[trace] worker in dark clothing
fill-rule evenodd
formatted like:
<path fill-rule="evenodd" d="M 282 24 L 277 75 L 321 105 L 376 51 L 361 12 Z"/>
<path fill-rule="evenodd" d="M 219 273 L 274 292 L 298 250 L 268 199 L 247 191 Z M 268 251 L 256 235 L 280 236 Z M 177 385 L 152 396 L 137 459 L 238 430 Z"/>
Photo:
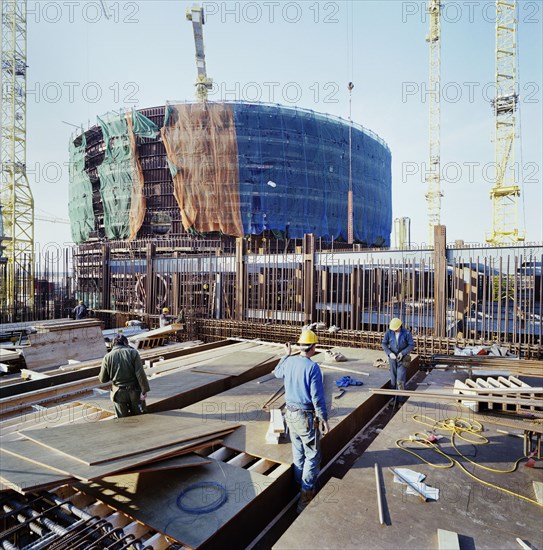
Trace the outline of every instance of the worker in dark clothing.
<path fill-rule="evenodd" d="M 325 401 L 322 374 L 317 363 L 313 362 L 311 358 L 316 352 L 317 337 L 313 331 L 307 329 L 302 331 L 298 343 L 301 351 L 300 355 L 291 356 L 290 344 L 287 344 L 287 355 L 280 360 L 274 371 L 275 377 L 284 379 L 286 408 L 285 417 L 289 430 L 292 445 L 295 479 L 301 488 L 300 498 L 296 512 L 301 513 L 312 499 L 315 494 L 317 480 L 320 468 L 320 441 L 319 424 L 321 424 L 323 435 L 329 432 L 327 405 Z"/>
<path fill-rule="evenodd" d="M 86 305 L 84 304 L 83 300 L 79 300 L 79 301 L 78 305 L 71 311 L 74 315 L 76 320 L 82 319 L 87 317 L 88 313 L 88 309 Z"/>
<path fill-rule="evenodd" d="M 406 329 L 402 327 L 402 321 L 398 318 L 394 318 L 390 321 L 389 328 L 386 332 L 382 342 L 382 347 L 388 357 L 389 361 L 391 381 L 391 388 L 401 390 L 405 389 L 405 385 L 407 373 L 407 366 L 411 360 L 409 355 L 415 346 L 411 333 Z M 401 403 L 405 401 L 405 397 L 399 396 L 397 403 Z"/>
<path fill-rule="evenodd" d="M 148 380 L 143 368 L 141 359 L 137 350 L 129 346 L 127 338 L 120 334 L 114 338 L 112 350 L 103 358 L 99 377 L 100 382 L 104 383 L 110 381 L 112 382 L 111 398 L 114 404 L 116 414 L 118 418 L 145 413 L 145 401 L 147 394 L 150 390 Z"/>

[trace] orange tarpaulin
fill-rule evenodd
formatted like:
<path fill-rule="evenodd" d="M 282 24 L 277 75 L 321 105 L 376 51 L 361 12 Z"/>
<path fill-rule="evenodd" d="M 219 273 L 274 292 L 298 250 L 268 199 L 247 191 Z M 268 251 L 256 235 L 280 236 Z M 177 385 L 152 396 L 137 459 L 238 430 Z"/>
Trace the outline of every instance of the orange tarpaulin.
<path fill-rule="evenodd" d="M 191 229 L 201 233 L 218 232 L 232 236 L 243 236 L 243 226 L 240 213 L 239 180 L 236 133 L 233 110 L 230 105 L 206 103 L 170 105 L 170 118 L 168 123 L 160 130 L 170 165 L 174 187 L 174 193 L 181 212 L 182 223 L 185 230 Z"/>
<path fill-rule="evenodd" d="M 130 222 L 130 233 L 128 240 L 133 241 L 136 237 L 138 232 L 144 221 L 146 209 L 146 200 L 144 194 L 144 178 L 139 157 L 133 125 L 132 114 L 126 112 L 126 117 L 129 136 L 133 178 L 132 193 L 129 216 Z"/>

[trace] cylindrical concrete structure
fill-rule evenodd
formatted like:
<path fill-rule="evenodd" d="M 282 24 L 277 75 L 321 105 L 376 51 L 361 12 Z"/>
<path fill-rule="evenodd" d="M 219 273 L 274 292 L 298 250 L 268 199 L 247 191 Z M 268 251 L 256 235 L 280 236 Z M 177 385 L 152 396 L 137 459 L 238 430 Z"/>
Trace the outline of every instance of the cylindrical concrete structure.
<path fill-rule="evenodd" d="M 70 210 L 74 240 L 79 243 L 95 238 L 122 239 L 148 238 L 152 236 L 189 234 L 239 236 L 258 235 L 268 231 L 279 238 L 300 238 L 309 232 L 327 240 L 348 240 L 348 190 L 353 190 L 353 240 L 368 246 L 389 246 L 392 226 L 391 203 L 391 153 L 385 142 L 367 129 L 339 118 L 303 109 L 271 104 L 235 102 L 208 103 L 178 103 L 100 119 L 98 124 L 77 138 L 72 145 L 73 176 L 71 181 Z M 156 125 L 154 134 L 148 127 Z"/>

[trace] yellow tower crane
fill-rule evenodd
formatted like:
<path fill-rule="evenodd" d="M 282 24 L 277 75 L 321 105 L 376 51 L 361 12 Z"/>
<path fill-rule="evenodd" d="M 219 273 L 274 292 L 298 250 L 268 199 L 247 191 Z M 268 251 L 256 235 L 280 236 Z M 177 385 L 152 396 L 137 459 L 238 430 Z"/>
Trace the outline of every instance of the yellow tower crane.
<path fill-rule="evenodd" d="M 517 44 L 516 29 L 517 25 L 516 0 L 496 0 L 496 49 L 495 96 L 492 102 L 495 122 L 495 146 L 496 180 L 490 194 L 492 205 L 492 230 L 486 240 L 495 245 L 503 245 L 525 240 L 523 235 L 518 231 L 518 202 L 520 195 L 520 189 L 515 180 L 514 159 L 515 155 L 516 121 L 516 112 L 518 103 L 516 62 L 517 54 Z"/>
<path fill-rule="evenodd" d="M 430 22 L 430 32 L 426 39 L 430 47 L 429 98 L 429 165 L 426 175 L 427 191 L 425 196 L 428 204 L 429 232 L 429 244 L 434 245 L 434 226 L 440 225 L 441 201 L 442 196 L 440 181 L 440 99 L 441 92 L 440 81 L 440 34 L 441 4 L 440 0 L 429 0 L 427 8 Z"/>
<path fill-rule="evenodd" d="M 0 58 L 1 62 L 0 85 L 0 201 L 4 232 L 5 255 L 7 259 L 7 274 L 1 285 L 3 307 L 7 307 L 16 321 L 25 307 L 33 304 L 34 292 L 34 203 L 26 172 L 26 93 L 27 71 L 26 56 L 27 34 L 26 0 L 1 0 L 0 10 L 1 28 Z"/>
<path fill-rule="evenodd" d="M 205 60 L 203 36 L 203 26 L 205 23 L 204 10 L 202 6 L 194 5 L 189 9 L 187 7 L 186 16 L 187 20 L 192 21 L 196 53 L 197 77 L 195 82 L 196 90 L 196 97 L 201 101 L 206 101 L 208 96 L 208 90 L 212 88 L 213 80 L 207 77 Z"/>

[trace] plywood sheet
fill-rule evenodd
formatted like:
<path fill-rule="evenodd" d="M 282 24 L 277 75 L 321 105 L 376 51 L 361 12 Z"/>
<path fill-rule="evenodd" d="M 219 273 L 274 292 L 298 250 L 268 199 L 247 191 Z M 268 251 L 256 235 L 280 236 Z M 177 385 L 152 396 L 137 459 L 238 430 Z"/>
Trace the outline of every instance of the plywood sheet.
<path fill-rule="evenodd" d="M 239 424 L 221 420 L 213 420 L 201 414 L 190 414 L 178 411 L 169 411 L 164 413 L 148 414 L 79 425 L 67 425 L 39 430 L 25 430 L 20 433 L 32 440 L 82 462 L 91 465 L 128 456 L 178 443 L 235 428 Z"/>
<path fill-rule="evenodd" d="M 188 454 L 154 462 L 153 463 L 131 468 L 130 471 L 126 471 L 125 474 L 134 473 L 141 473 L 155 471 L 162 471 L 190 467 L 196 467 L 211 463 L 212 461 L 194 453 Z"/>
<path fill-rule="evenodd" d="M 260 353 L 256 354 L 249 351 L 242 351 L 215 359 L 202 366 L 197 366 L 192 370 L 195 372 L 203 372 L 213 374 L 220 374 L 234 376 L 238 376 L 257 366 L 277 358 L 276 354 L 270 353 Z"/>
<path fill-rule="evenodd" d="M 215 435 L 192 440 L 184 444 L 178 444 L 153 450 L 91 466 L 82 463 L 54 450 L 48 448 L 26 439 L 3 443 L 2 449 L 4 453 L 17 457 L 25 463 L 35 464 L 43 468 L 48 468 L 52 471 L 64 476 L 68 475 L 86 481 L 97 479 L 158 460 L 192 452 L 195 448 L 199 448 L 206 442 L 216 441 Z M 41 483 L 42 479 L 38 477 L 35 479 L 29 475 L 27 481 L 27 486 Z"/>
<path fill-rule="evenodd" d="M 251 370 L 252 366 L 239 368 L 234 367 L 236 374 L 232 375 L 232 370 L 228 369 L 217 373 L 207 372 L 206 368 L 194 369 L 192 364 L 189 364 L 161 372 L 154 371 L 160 368 L 161 363 L 156 363 L 157 367 L 150 369 L 156 373 L 148 377 L 151 389 L 146 402 L 149 413 L 185 407 L 223 391 L 240 382 L 232 379 L 232 377 Z M 206 362 L 205 367 L 213 361 L 215 366 L 209 369 L 217 369 L 218 364 L 224 366 L 232 363 L 241 351 L 233 351 L 226 353 L 233 345 L 217 350 L 210 350 L 204 355 L 221 353 L 221 357 L 211 357 Z M 109 392 L 101 395 L 93 395 L 83 400 L 88 404 L 113 412 L 113 406 L 109 398 Z M 256 353 L 251 352 L 250 365 L 265 363 L 270 359 L 270 354 Z M 195 361 L 192 357 L 175 359 L 182 362 Z M 201 364 L 204 353 L 199 353 L 200 361 L 195 362 Z M 83 402 L 82 398 L 78 401 Z"/>
<path fill-rule="evenodd" d="M 154 529 L 191 547 L 195 548 L 201 545 L 270 485 L 270 478 L 224 463 L 215 462 L 196 468 L 189 468 L 177 471 L 159 472 L 110 477 L 91 484 L 76 484 L 75 487 L 138 520 Z M 220 484 L 227 493 L 227 501 L 215 511 L 201 515 L 187 513 L 178 507 L 177 499 L 182 491 L 199 482 L 214 482 Z M 185 501 L 194 507 L 208 505 L 216 499 L 217 493 L 210 488 L 191 491 L 191 499 Z"/>
<path fill-rule="evenodd" d="M 75 480 L 72 476 L 60 473 L 45 466 L 30 462 L 21 457 L 10 454 L 0 448 L 0 480 L 8 487 L 22 493 L 33 490 L 37 487 L 44 486 L 49 486 L 52 484 L 56 484 L 60 485 Z"/>
<path fill-rule="evenodd" d="M 188 356 L 176 357 L 155 363 L 147 372 L 153 374 L 167 371 L 173 369 L 186 369 L 205 364 L 215 358 L 231 355 L 235 354 L 242 350 L 256 348 L 259 344 L 249 343 L 240 343 L 238 344 L 230 344 L 223 347 L 201 351 L 196 350 Z"/>
<path fill-rule="evenodd" d="M 226 386 L 224 385 L 225 376 L 187 371 L 172 371 L 149 379 L 151 389 L 147 396 L 146 404 L 149 412 L 156 412 L 168 409 L 177 409 L 224 390 Z M 77 401 L 100 408 L 114 413 L 114 408 L 109 391 L 102 394 L 96 394 Z"/>
<path fill-rule="evenodd" d="M 225 446 L 257 456 L 288 464 L 292 461 L 291 446 L 287 439 L 281 439 L 279 445 L 266 444 L 266 433 L 269 426 L 270 414 L 262 410 L 262 405 L 281 387 L 283 380 L 271 378 L 260 384 L 258 379 L 249 382 L 185 408 L 184 410 L 193 414 L 202 413 L 211 418 L 222 418 L 241 423 L 241 427 L 225 438 Z M 389 379 L 388 369 L 377 369 L 371 365 L 381 353 L 376 351 L 340 348 L 349 359 L 349 368 L 359 369 L 365 372 L 370 372 L 370 376 L 349 375 L 364 382 L 362 386 L 350 386 L 340 399 L 333 399 L 338 392 L 335 380 L 341 378 L 344 374 L 327 370 L 322 370 L 325 389 L 325 398 L 328 406 L 330 426 L 333 430 L 336 425 L 348 420 L 349 415 L 371 396 L 370 389 L 382 387 Z M 284 399 L 280 398 L 274 407 L 284 403 Z M 319 355 L 324 361 L 324 353 Z M 339 367 L 347 363 L 338 363 Z"/>

